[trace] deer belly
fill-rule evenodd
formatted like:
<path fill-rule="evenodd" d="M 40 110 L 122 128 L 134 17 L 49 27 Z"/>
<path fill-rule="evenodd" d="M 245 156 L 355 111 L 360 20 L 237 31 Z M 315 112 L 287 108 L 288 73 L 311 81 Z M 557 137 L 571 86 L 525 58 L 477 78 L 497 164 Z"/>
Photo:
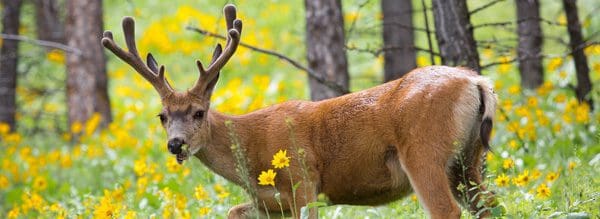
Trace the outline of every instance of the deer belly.
<path fill-rule="evenodd" d="M 378 205 L 387 203 L 401 198 L 412 192 L 410 183 L 399 162 L 395 157 L 391 159 L 386 156 L 386 160 L 378 160 L 379 165 L 359 164 L 355 164 L 344 167 L 338 166 L 336 171 L 332 169 L 329 173 L 323 174 L 322 183 L 322 192 L 327 195 L 330 201 L 335 204 L 372 205 Z"/>

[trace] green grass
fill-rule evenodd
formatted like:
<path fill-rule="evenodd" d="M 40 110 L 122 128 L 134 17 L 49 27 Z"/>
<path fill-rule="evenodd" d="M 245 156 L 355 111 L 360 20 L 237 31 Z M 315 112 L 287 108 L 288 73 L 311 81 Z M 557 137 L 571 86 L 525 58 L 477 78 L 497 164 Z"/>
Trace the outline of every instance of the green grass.
<path fill-rule="evenodd" d="M 224 218 L 230 207 L 251 200 L 241 189 L 213 173 L 197 160 L 193 159 L 179 167 L 165 149 L 166 136 L 155 116 L 161 108 L 158 96 L 147 82 L 114 56 L 109 55 L 110 94 L 115 119 L 108 129 L 97 131 L 94 123 L 82 124 L 83 140 L 79 143 L 71 144 L 65 123 L 64 87 L 65 70 L 60 60 L 40 55 L 41 49 L 28 44 L 21 44 L 22 57 L 21 70 L 31 66 L 27 74 L 20 75 L 18 94 L 19 110 L 19 128 L 17 133 L 1 133 L 0 217 L 17 216 L 26 218 L 85 217 L 104 215 L 108 212 L 119 217 L 199 217 Z M 572 59 L 562 57 L 554 60 L 555 67 L 550 66 L 551 60 L 545 60 L 547 83 L 542 89 L 531 91 L 519 89 L 517 64 L 507 64 L 486 69 L 483 73 L 494 81 L 500 101 L 492 142 L 492 155 L 488 156 L 485 184 L 496 193 L 505 210 L 504 217 L 515 218 L 563 217 L 581 214 L 594 218 L 600 216 L 598 201 L 600 194 L 600 155 L 599 131 L 600 115 L 577 103 L 568 85 L 576 83 Z M 194 60 L 200 59 L 206 62 L 217 40 L 200 36 L 183 28 L 192 25 L 223 33 L 224 25 L 220 15 L 223 4 L 183 1 L 127 1 L 105 0 L 105 25 L 107 30 L 112 30 L 119 44 L 123 43 L 119 20 L 126 15 L 136 16 L 138 41 L 141 51 L 152 51 L 159 62 L 167 65 L 168 76 L 180 90 L 188 88 L 197 77 Z M 240 49 L 222 72 L 213 99 L 213 108 L 227 113 L 238 114 L 290 99 L 307 99 L 306 74 L 272 57 Z M 302 1 L 234 1 L 244 22 L 243 41 L 280 52 L 298 60 L 304 60 L 304 14 Z M 424 218 L 425 214 L 416 199 L 411 196 L 384 206 L 330 206 L 319 208 L 322 218 Z M 358 20 L 348 43 L 361 47 L 376 48 L 380 43 L 378 1 L 371 1 L 362 8 L 356 6 L 363 1 L 343 1 L 348 25 L 355 16 Z M 382 59 L 363 53 L 348 51 L 353 90 L 361 90 L 381 83 Z M 474 24 L 512 20 L 514 5 L 510 0 L 472 16 Z M 484 28 L 475 30 L 477 40 L 514 38 L 514 31 L 495 28 Z M 600 47 L 588 50 L 592 80 L 598 83 L 600 76 Z M 543 1 L 542 17 L 559 22 L 561 15 L 561 3 Z M 544 53 L 561 55 L 566 51 L 565 46 L 547 39 Z M 481 50 L 483 63 L 490 63 L 515 52 L 503 53 Z M 568 40 L 565 28 L 544 25 L 545 33 Z M 580 1 L 582 17 L 600 6 L 593 1 Z M 33 18 L 24 13 L 24 34 L 33 37 Z M 592 34 L 600 27 L 598 18 L 590 17 L 584 33 Z M 502 173 L 511 179 L 505 186 L 496 182 Z M 543 198 L 537 190 L 545 184 L 551 193 Z M 424 35 L 416 34 L 417 45 L 427 47 Z M 599 88 L 595 88 L 591 94 L 597 101 L 600 96 Z M 422 26 L 421 13 L 415 15 L 415 22 Z M 470 1 L 470 7 L 474 8 L 484 3 Z M 558 174 L 558 179 L 547 179 L 550 174 Z M 427 55 L 419 53 L 420 60 L 428 60 Z M 505 45 L 514 46 L 515 41 L 507 41 Z M 285 11 L 274 17 L 274 11 Z M 420 9 L 420 0 L 413 5 Z M 32 12 L 29 5 L 23 10 Z M 42 94 L 38 89 L 51 91 Z"/>

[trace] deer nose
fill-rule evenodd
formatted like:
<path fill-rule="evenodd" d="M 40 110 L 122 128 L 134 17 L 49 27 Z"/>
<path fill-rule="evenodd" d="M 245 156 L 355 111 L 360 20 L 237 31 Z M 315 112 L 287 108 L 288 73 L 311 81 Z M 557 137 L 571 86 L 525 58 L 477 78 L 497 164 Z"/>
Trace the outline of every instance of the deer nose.
<path fill-rule="evenodd" d="M 183 144 L 185 144 L 183 140 L 180 138 L 174 138 L 168 141 L 168 149 L 170 153 L 175 154 L 179 154 L 182 152 L 182 148 Z"/>

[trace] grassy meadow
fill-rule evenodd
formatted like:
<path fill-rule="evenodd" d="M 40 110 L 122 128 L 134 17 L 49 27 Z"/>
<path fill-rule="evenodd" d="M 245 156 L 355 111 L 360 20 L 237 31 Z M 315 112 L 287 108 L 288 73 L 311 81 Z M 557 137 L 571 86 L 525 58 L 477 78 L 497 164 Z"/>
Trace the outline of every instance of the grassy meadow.
<path fill-rule="evenodd" d="M 166 135 L 156 116 L 161 108 L 159 97 L 150 84 L 124 63 L 108 52 L 110 93 L 114 119 L 107 129 L 98 130 L 99 117 L 95 116 L 85 124 L 66 125 L 64 52 L 56 50 L 44 54 L 43 49 L 31 44 L 21 43 L 21 71 L 18 84 L 19 129 L 9 133 L 7 125 L 0 125 L 0 218 L 225 218 L 230 207 L 250 200 L 243 190 L 211 172 L 198 159 L 191 159 L 181 165 L 167 152 Z M 542 1 L 542 17 L 559 25 L 543 24 L 544 33 L 549 36 L 544 45 L 546 83 L 537 90 L 524 90 L 519 85 L 518 67 L 516 63 L 505 63 L 484 69 L 483 74 L 493 80 L 499 99 L 498 110 L 491 143 L 492 151 L 487 157 L 486 186 L 495 192 L 505 211 L 495 212 L 498 217 L 517 218 L 565 217 L 600 218 L 600 103 L 600 44 L 586 48 L 594 89 L 591 94 L 596 101 L 595 107 L 577 102 L 569 86 L 576 83 L 572 58 L 565 55 L 568 50 L 559 40 L 568 41 L 565 16 L 559 1 Z M 194 60 L 199 59 L 207 62 L 215 44 L 221 41 L 186 30 L 185 26 L 193 26 L 224 34 L 225 24 L 220 10 L 227 1 L 134 1 L 104 0 L 105 30 L 112 30 L 118 44 L 124 45 L 120 23 L 122 16 L 134 16 L 136 20 L 136 36 L 140 53 L 152 52 L 160 64 L 166 64 L 168 78 L 179 91 L 191 87 L 198 76 Z M 240 48 L 222 72 L 212 100 L 212 109 L 231 114 L 241 114 L 287 100 L 308 98 L 308 87 L 305 73 L 276 58 Z M 238 16 L 245 22 L 241 40 L 248 44 L 281 52 L 294 59 L 305 62 L 303 1 L 261 1 L 237 0 Z M 375 49 L 381 45 L 379 0 L 343 0 L 344 7 L 352 90 L 357 91 L 382 83 L 383 59 L 351 48 Z M 327 206 L 319 209 L 321 218 L 422 218 L 426 217 L 415 196 L 411 196 L 384 206 Z M 475 28 L 475 39 L 485 41 L 480 49 L 481 64 L 507 61 L 516 55 L 516 26 L 508 26 Z M 514 20 L 515 9 L 512 1 L 505 1 L 471 16 L 474 25 Z M 579 0 L 584 37 L 600 32 L 600 19 L 593 14 L 600 6 L 599 1 Z M 35 38 L 33 7 L 27 4 L 24 8 L 22 34 Z M 418 53 L 418 66 L 430 65 L 428 53 Z M 427 48 L 426 35 L 419 33 L 415 37 L 418 47 Z M 424 27 L 422 13 L 415 12 L 415 25 Z M 472 10 L 488 1 L 468 1 Z M 421 9 L 420 1 L 415 1 L 414 8 Z M 82 136 L 78 142 L 72 140 L 75 135 Z M 462 216 L 470 217 L 466 210 Z"/>

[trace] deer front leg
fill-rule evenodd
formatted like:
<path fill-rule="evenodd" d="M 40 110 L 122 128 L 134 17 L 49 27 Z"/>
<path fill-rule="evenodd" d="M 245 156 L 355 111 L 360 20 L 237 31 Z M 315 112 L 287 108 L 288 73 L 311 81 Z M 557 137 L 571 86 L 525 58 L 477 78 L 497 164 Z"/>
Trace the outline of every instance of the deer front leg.
<path fill-rule="evenodd" d="M 461 213 L 460 209 L 454 199 L 450 189 L 450 184 L 446 174 L 446 160 L 442 159 L 431 158 L 423 159 L 424 154 L 428 153 L 421 151 L 414 153 L 409 152 L 405 154 L 399 154 L 400 159 L 403 169 L 407 174 L 414 191 L 417 195 L 421 204 L 429 214 L 430 218 L 459 218 Z"/>
<path fill-rule="evenodd" d="M 250 215 L 254 215 L 256 214 L 256 210 L 252 203 L 246 203 L 238 205 L 237 205 L 231 208 L 228 212 L 228 219 L 243 219 L 250 218 Z"/>
<path fill-rule="evenodd" d="M 300 218 L 300 217 L 302 213 L 302 208 L 313 202 L 317 201 L 317 195 L 318 197 L 317 191 L 313 183 L 308 183 L 311 185 L 301 186 L 299 188 L 296 192 L 296 207 L 295 205 L 296 218 Z M 316 207 L 308 209 L 308 217 L 303 217 L 305 218 L 309 218 L 314 219 L 318 218 L 318 209 Z"/>

